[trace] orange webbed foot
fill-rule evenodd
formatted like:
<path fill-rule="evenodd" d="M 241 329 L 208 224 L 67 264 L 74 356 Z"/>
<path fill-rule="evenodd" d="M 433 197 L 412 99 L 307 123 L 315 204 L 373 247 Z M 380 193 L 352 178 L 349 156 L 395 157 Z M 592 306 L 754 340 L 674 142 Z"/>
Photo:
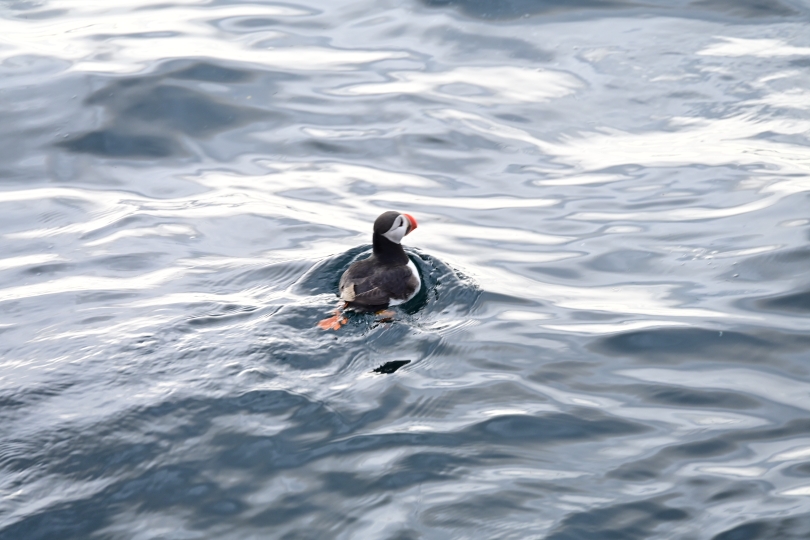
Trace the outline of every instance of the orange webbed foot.
<path fill-rule="evenodd" d="M 339 330 L 341 326 L 346 324 L 349 321 L 342 314 L 340 310 L 336 310 L 334 316 L 322 320 L 317 323 L 318 327 L 324 330 Z"/>

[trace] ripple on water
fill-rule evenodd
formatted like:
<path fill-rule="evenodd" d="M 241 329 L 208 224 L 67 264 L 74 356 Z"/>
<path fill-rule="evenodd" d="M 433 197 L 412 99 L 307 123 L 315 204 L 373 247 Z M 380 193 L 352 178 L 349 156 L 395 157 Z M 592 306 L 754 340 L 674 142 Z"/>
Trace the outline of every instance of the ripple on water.
<path fill-rule="evenodd" d="M 121 0 L 111 7 L 78 0 L 11 3 L 0 22 L 0 539 L 173 538 L 698 538 L 767 540 L 810 536 L 810 475 L 807 248 L 808 8 L 802 0 L 580 0 L 435 0 L 282 3 Z M 369 254 L 368 235 L 373 217 L 389 207 L 415 213 L 421 226 L 409 251 L 425 286 L 389 323 L 358 313 L 337 333 L 314 326 L 337 306 L 338 278 L 351 262 Z"/>
<path fill-rule="evenodd" d="M 422 287 L 415 297 L 398 308 L 408 315 L 419 318 L 439 314 L 453 313 L 457 316 L 462 316 L 473 308 L 480 292 L 472 280 L 434 257 L 414 248 L 405 248 L 416 267 L 422 281 Z M 328 294 L 337 295 L 339 280 L 344 271 L 355 261 L 366 258 L 371 255 L 370 246 L 364 245 L 349 250 L 344 253 L 316 264 L 296 283 L 293 289 L 297 294 L 319 295 Z"/>

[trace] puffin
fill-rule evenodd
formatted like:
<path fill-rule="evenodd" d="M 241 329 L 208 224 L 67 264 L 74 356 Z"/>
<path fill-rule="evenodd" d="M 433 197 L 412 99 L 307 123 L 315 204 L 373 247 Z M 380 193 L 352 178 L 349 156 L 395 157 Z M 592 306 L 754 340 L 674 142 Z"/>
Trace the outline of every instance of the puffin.
<path fill-rule="evenodd" d="M 416 219 L 411 215 L 394 211 L 383 212 L 375 221 L 373 229 L 373 252 L 370 257 L 354 262 L 341 276 L 339 284 L 339 297 L 344 302 L 343 307 L 337 309 L 334 316 L 318 322 L 319 327 L 326 330 L 337 330 L 348 320 L 342 315 L 341 309 L 364 313 L 373 312 L 378 314 L 390 306 L 402 304 L 413 298 L 421 288 L 421 280 L 414 264 L 405 252 L 401 244 L 402 239 L 418 227 Z"/>

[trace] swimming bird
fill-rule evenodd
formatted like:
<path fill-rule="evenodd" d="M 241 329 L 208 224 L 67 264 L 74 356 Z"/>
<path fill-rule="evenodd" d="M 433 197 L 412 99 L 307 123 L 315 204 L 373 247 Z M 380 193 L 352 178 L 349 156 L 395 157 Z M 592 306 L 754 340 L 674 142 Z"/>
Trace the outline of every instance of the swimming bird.
<path fill-rule="evenodd" d="M 339 295 L 344 304 L 342 309 L 348 309 L 359 312 L 380 312 L 390 306 L 406 302 L 414 297 L 421 289 L 421 280 L 414 264 L 405 252 L 401 244 L 403 238 L 417 228 L 417 222 L 410 214 L 388 211 L 382 214 L 375 220 L 373 230 L 373 252 L 370 257 L 353 263 L 342 275 L 339 284 Z M 320 328 L 338 330 L 346 321 L 339 307 L 334 316 L 317 323 Z"/>

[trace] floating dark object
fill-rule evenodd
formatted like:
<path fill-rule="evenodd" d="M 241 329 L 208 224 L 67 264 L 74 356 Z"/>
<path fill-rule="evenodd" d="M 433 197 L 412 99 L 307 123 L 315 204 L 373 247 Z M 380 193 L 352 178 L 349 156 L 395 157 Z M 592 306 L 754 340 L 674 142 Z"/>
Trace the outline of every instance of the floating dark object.
<path fill-rule="evenodd" d="M 403 366 L 411 362 L 410 360 L 398 360 L 394 361 L 390 361 L 377 368 L 372 371 L 378 373 L 385 374 L 389 374 L 393 373 Z"/>

